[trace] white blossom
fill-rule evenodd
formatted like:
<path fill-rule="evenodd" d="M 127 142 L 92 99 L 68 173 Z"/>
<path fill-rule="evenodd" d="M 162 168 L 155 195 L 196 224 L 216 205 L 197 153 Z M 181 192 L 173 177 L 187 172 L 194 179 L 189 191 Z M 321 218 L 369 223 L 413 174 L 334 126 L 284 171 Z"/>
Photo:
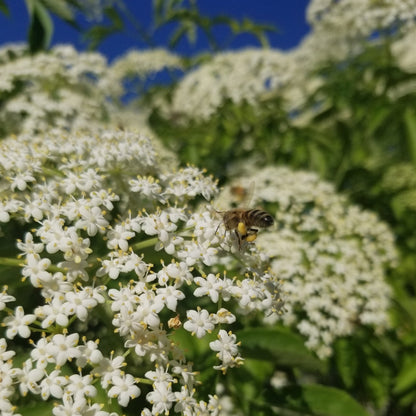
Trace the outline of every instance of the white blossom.
<path fill-rule="evenodd" d="M 3 320 L 3 324 L 7 327 L 6 334 L 6 338 L 13 339 L 17 334 L 23 338 L 28 338 L 31 332 L 29 326 L 29 325 L 33 323 L 36 318 L 34 314 L 25 314 L 22 306 L 18 306 L 15 310 L 15 314 L 7 317 Z"/>

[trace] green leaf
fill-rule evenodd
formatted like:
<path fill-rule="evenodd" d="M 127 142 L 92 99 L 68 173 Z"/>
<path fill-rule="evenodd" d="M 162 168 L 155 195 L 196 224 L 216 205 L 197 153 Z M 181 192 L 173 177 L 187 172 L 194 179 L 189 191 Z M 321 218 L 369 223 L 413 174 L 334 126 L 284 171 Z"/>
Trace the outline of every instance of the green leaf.
<path fill-rule="evenodd" d="M 277 390 L 272 394 L 268 393 L 266 399 L 276 406 L 281 408 L 285 408 L 304 413 L 313 416 L 369 416 L 366 410 L 345 391 L 334 388 L 316 384 L 296 386 L 286 386 Z"/>
<path fill-rule="evenodd" d="M 0 0 L 0 12 L 1 12 L 7 16 L 11 15 L 10 14 L 9 9 L 5 1 L 6 0 Z"/>
<path fill-rule="evenodd" d="M 187 29 L 185 26 L 182 25 L 178 27 L 171 36 L 170 40 L 169 41 L 169 47 L 172 48 L 176 47 L 180 40 L 186 35 Z"/>
<path fill-rule="evenodd" d="M 321 361 L 309 350 L 305 347 L 303 338 L 295 334 L 284 328 L 275 327 L 269 328 L 251 328 L 239 331 L 237 333 L 238 340 L 241 341 L 241 350 L 244 357 L 260 360 L 266 360 L 286 367 L 294 366 L 304 369 L 323 372 L 325 369 L 325 363 Z"/>
<path fill-rule="evenodd" d="M 269 362 L 260 360 L 253 359 L 249 359 L 245 357 L 243 369 L 249 373 L 250 373 L 251 379 L 257 383 L 264 383 L 265 379 L 269 379 L 272 377 L 274 370 L 273 366 L 271 366 Z"/>
<path fill-rule="evenodd" d="M 51 41 L 53 30 L 53 22 L 47 10 L 40 0 L 26 0 L 26 2 L 30 17 L 30 26 L 28 36 L 28 40 L 30 51 L 33 53 L 43 49 L 47 49 L 49 46 Z"/>
<path fill-rule="evenodd" d="M 165 10 L 165 4 L 164 0 L 153 0 L 153 15 L 155 26 L 156 27 L 157 27 L 163 22 L 163 18 Z"/>
<path fill-rule="evenodd" d="M 416 116 L 414 110 L 409 108 L 405 110 L 404 119 L 407 130 L 408 148 L 408 152 L 411 159 L 414 165 L 416 166 Z"/>
<path fill-rule="evenodd" d="M 413 362 L 408 362 L 406 366 L 404 366 L 397 376 L 396 383 L 393 390 L 396 394 L 402 394 L 411 389 L 416 389 L 416 361 L 413 360 Z"/>
<path fill-rule="evenodd" d="M 97 25 L 92 27 L 84 33 L 83 37 L 88 43 L 88 48 L 93 51 L 102 41 L 111 35 L 119 31 L 111 27 L 104 26 L 100 25 Z"/>
<path fill-rule="evenodd" d="M 334 357 L 336 364 L 338 372 L 344 384 L 347 388 L 351 388 L 353 385 L 357 374 L 358 364 L 358 357 L 350 343 L 346 339 L 341 339 L 336 342 L 335 347 L 335 352 Z"/>
<path fill-rule="evenodd" d="M 43 5 L 51 12 L 53 13 L 60 18 L 66 21 L 71 23 L 75 23 L 73 10 L 65 0 L 42 0 Z"/>
<path fill-rule="evenodd" d="M 118 11 L 117 10 L 117 9 L 111 7 L 107 7 L 104 12 L 107 17 L 111 20 L 113 29 L 121 30 L 123 27 L 123 21 L 122 17 Z"/>
<path fill-rule="evenodd" d="M 118 11 L 113 8 L 105 8 L 105 15 L 111 20 L 111 25 L 98 25 L 92 26 L 90 30 L 85 31 L 83 38 L 90 44 L 88 46 L 91 51 L 92 50 L 98 47 L 98 46 L 103 40 L 112 35 L 119 32 L 123 29 L 123 20 L 121 16 Z"/>
<path fill-rule="evenodd" d="M 37 400 L 39 401 L 34 401 L 29 404 L 25 406 L 19 406 L 19 413 L 23 416 L 37 416 L 50 415 L 52 414 L 52 410 L 54 407 L 53 401 L 48 401 L 48 402 Z"/>
<path fill-rule="evenodd" d="M 186 35 L 189 43 L 193 45 L 196 43 L 197 33 L 197 26 L 192 22 L 187 22 L 183 25 L 186 26 Z"/>

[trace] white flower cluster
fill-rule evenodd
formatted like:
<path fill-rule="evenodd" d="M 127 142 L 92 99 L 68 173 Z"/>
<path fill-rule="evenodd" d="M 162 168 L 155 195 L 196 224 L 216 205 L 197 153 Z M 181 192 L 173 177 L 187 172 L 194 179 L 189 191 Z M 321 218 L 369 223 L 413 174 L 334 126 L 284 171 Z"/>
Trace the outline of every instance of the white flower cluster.
<path fill-rule="evenodd" d="M 0 82 L 0 96 L 3 103 L 0 118 L 1 129 L 0 134 L 43 131 L 52 126 L 65 129 L 82 129 L 91 128 L 93 123 L 98 124 L 108 120 L 109 114 L 105 98 L 114 92 L 107 88 L 109 83 L 105 82 L 106 88 L 100 86 L 101 79 L 105 80 L 107 65 L 105 58 L 97 53 L 78 53 L 71 45 L 54 47 L 49 53 L 39 53 L 33 56 L 22 52 L 22 48 L 9 46 L 4 48 L 0 55 L 9 59 L 2 59 L 0 65 L 2 76 Z M 117 85 L 112 87 L 117 91 Z M 15 131 L 18 125 L 20 130 Z"/>
<path fill-rule="evenodd" d="M 274 49 L 251 49 L 221 53 L 185 75 L 174 91 L 170 112 L 180 114 L 187 118 L 199 120 L 207 120 L 228 100 L 238 105 L 245 101 L 260 108 L 265 97 L 275 95 L 281 97 L 285 109 L 292 117 L 322 84 L 324 80 L 317 76 L 317 71 L 330 62 L 341 62 L 351 56 L 355 56 L 363 50 L 364 42 L 377 41 L 374 35 L 381 32 L 390 34 L 392 39 L 403 36 L 404 40 L 396 45 L 393 49 L 400 65 L 408 69 L 414 67 L 413 39 L 416 19 L 416 0 L 392 0 L 384 1 L 362 0 L 311 0 L 307 10 L 307 17 L 312 27 L 311 31 L 302 41 L 299 46 L 288 52 L 284 52 Z"/>
<path fill-rule="evenodd" d="M 391 47 L 392 53 L 398 65 L 403 71 L 411 73 L 416 73 L 416 48 L 414 40 L 416 36 L 416 28 L 412 28 L 414 29 L 410 30 L 401 38 L 392 43 Z"/>
<path fill-rule="evenodd" d="M 416 0 L 388 0 L 384 1 L 364 0 L 311 0 L 308 6 L 307 13 L 307 19 L 314 28 L 319 27 L 325 27 L 335 35 L 340 34 L 351 39 L 357 37 L 366 38 L 379 31 L 393 31 L 404 26 L 414 26 L 416 15 Z"/>
<path fill-rule="evenodd" d="M 315 173 L 297 172 L 285 167 L 266 167 L 249 176 L 240 178 L 225 188 L 217 204 L 228 205 L 239 201 L 235 189 L 242 184 L 253 182 L 255 187 L 252 204 L 268 211 L 274 216 L 277 226 L 273 231 L 260 233 L 257 244 L 270 256 L 272 269 L 284 282 L 286 312 L 282 317 L 284 324 L 294 327 L 307 338 L 306 345 L 321 357 L 331 355 L 333 342 L 339 337 L 351 335 L 358 325 L 368 325 L 381 332 L 389 325 L 388 313 L 391 291 L 385 279 L 387 268 L 394 265 L 396 258 L 393 233 L 374 214 L 349 203 L 346 198 L 337 194 L 331 184 L 321 181 Z"/>
<path fill-rule="evenodd" d="M 0 258 L 0 263 L 21 267 L 26 292 L 32 292 L 33 303 L 27 306 L 18 303 L 14 310 L 6 308 L 6 302 L 19 301 L 19 291 L 12 287 L 0 294 L 4 334 L 0 341 L 0 408 L 3 414 L 16 414 L 13 399 L 16 388 L 22 396 L 35 395 L 55 403 L 52 412 L 55 416 L 68 414 L 109 415 L 106 403 L 97 392 L 98 387 L 123 408 L 135 398 L 143 410 L 142 415 L 157 415 L 177 412 L 186 415 L 217 415 L 223 399 L 213 395 L 206 401 L 198 395 L 198 377 L 180 341 L 186 337 L 204 338 L 208 347 L 216 356 L 211 363 L 196 362 L 200 369 L 212 367 L 223 372 L 242 363 L 238 340 L 231 330 L 239 315 L 258 312 L 268 314 L 281 311 L 280 281 L 268 270 L 260 253 L 239 251 L 234 238 L 226 232 L 218 215 L 213 209 L 192 210 L 199 198 L 211 199 L 217 192 L 216 182 L 192 165 L 173 172 L 161 166 L 149 140 L 138 134 L 108 131 L 99 135 L 67 135 L 17 136 L 2 141 L 0 156 L 0 217 L 3 241 L 12 251 L 18 236 L 16 258 Z M 21 352 L 26 339 L 26 359 L 21 366 L 12 360 L 17 347 Z"/>
<path fill-rule="evenodd" d="M 246 101 L 252 104 L 256 103 L 261 95 L 268 91 L 284 87 L 292 76 L 291 62 L 285 54 L 276 50 L 247 49 L 240 51 L 219 53 L 211 60 L 186 75 L 175 90 L 172 102 L 172 109 L 174 113 L 184 114 L 188 116 L 207 120 L 222 104 L 225 98 L 237 104 Z"/>
<path fill-rule="evenodd" d="M 177 55 L 162 48 L 155 48 L 155 49 L 139 51 L 140 50 L 132 50 L 119 58 L 111 65 L 109 77 L 113 78 L 118 82 L 125 79 L 138 77 L 143 80 L 165 69 L 174 70 L 182 70 L 183 66 L 181 58 Z"/>

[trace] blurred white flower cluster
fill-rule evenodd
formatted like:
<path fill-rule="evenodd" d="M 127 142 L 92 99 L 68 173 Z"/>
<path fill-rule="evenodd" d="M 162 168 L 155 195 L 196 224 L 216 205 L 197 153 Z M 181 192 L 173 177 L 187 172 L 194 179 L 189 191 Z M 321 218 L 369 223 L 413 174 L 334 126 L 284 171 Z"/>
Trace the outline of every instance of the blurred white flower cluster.
<path fill-rule="evenodd" d="M 307 19 L 314 28 L 319 27 L 325 28 L 336 36 L 340 35 L 352 39 L 358 36 L 365 38 L 379 32 L 388 31 L 394 32 L 395 30 L 409 26 L 414 26 L 416 15 L 416 0 L 388 0 L 384 1 L 364 0 L 311 0 L 308 6 L 307 13 Z"/>
<path fill-rule="evenodd" d="M 375 44 L 379 39 L 377 35 L 388 33 L 393 41 L 404 36 L 404 41 L 396 46 L 394 55 L 399 64 L 407 68 L 413 67 L 414 58 L 413 47 L 408 48 L 413 38 L 416 18 L 416 0 L 394 0 L 384 1 L 362 0 L 311 0 L 307 10 L 307 17 L 312 27 L 311 31 L 302 41 L 298 47 L 286 52 L 275 49 L 248 49 L 239 51 L 220 53 L 186 74 L 175 89 L 170 110 L 173 114 L 180 114 L 186 118 L 204 120 L 210 117 L 228 100 L 236 104 L 247 102 L 258 107 L 261 112 L 262 101 L 273 94 L 282 98 L 282 103 L 287 112 L 293 116 L 317 90 L 325 80 L 317 75 L 322 66 L 332 63 L 339 63 L 362 52 L 364 44 L 368 46 L 370 40 Z"/>
<path fill-rule="evenodd" d="M 414 29 L 408 31 L 408 33 L 400 39 L 392 43 L 391 47 L 392 53 L 399 67 L 404 71 L 411 73 L 416 73 L 416 46 L 414 40 L 416 36 L 416 28 L 412 28 Z M 411 91 L 415 91 L 414 87 Z"/>
<path fill-rule="evenodd" d="M 223 206 L 231 206 L 236 203 L 241 203 L 235 190 L 242 185 L 253 183 L 255 188 L 252 203 L 253 207 L 260 206 L 274 215 L 277 226 L 274 230 L 259 234 L 257 245 L 270 256 L 271 268 L 283 280 L 286 297 L 285 310 L 282 319 L 285 324 L 294 327 L 307 338 L 306 345 L 322 358 L 332 354 L 332 345 L 337 338 L 350 335 L 358 325 L 369 326 L 380 332 L 389 326 L 388 313 L 391 291 L 385 279 L 388 268 L 395 265 L 396 255 L 393 233 L 374 214 L 349 203 L 346 198 L 336 193 L 332 185 L 319 179 L 317 174 L 292 170 L 285 167 L 267 167 L 245 177 L 241 177 L 225 188 L 217 202 Z"/>
<path fill-rule="evenodd" d="M 188 415 L 217 415 L 224 397 L 199 397 L 197 374 L 187 356 L 186 346 L 193 336 L 202 339 L 213 360 L 195 362 L 199 370 L 210 368 L 224 372 L 243 363 L 238 340 L 231 327 L 241 314 L 273 314 L 281 311 L 280 282 L 267 267 L 267 258 L 256 251 L 240 253 L 231 235 L 224 232 L 221 218 L 209 206 L 196 211 L 198 201 L 211 199 L 218 192 L 215 180 L 191 165 L 177 171 L 160 163 L 150 141 L 144 136 L 127 132 L 106 131 L 100 134 L 58 135 L 53 133 L 12 137 L 2 141 L 0 149 L 0 211 L 2 252 L 13 252 L 15 257 L 0 258 L 0 264 L 14 265 L 24 279 L 23 290 L 3 291 L 0 296 L 4 334 L 0 341 L 0 408 L 3 415 L 16 414 L 16 392 L 22 397 L 34 395 L 50 401 L 52 413 L 57 416 L 68 414 L 109 415 L 106 405 L 110 398 L 122 408 L 134 399 L 144 415 L 166 414 L 170 411 Z M 31 294 L 24 308 L 20 302 L 24 292 Z M 26 357 L 23 363 L 13 360 L 21 353 Z M 15 301 L 18 305 L 10 309 L 5 305 Z"/>
<path fill-rule="evenodd" d="M 247 49 L 240 51 L 219 53 L 212 59 L 186 75 L 175 90 L 172 102 L 172 109 L 174 113 L 184 114 L 191 117 L 206 119 L 216 112 L 223 103 L 224 99 L 228 99 L 237 104 L 246 101 L 252 104 L 258 101 L 260 94 L 285 86 L 292 75 L 292 68 L 290 68 L 290 62 L 283 53 L 277 50 Z"/>
<path fill-rule="evenodd" d="M 79 53 L 71 46 L 57 46 L 49 53 L 39 53 L 32 56 L 26 53 L 22 53 L 22 49 L 13 45 L 3 48 L 1 55 L 8 59 L 2 59 L 0 66 L 2 75 L 0 82 L 0 96 L 3 103 L 0 118 L 0 133 L 4 135 L 21 131 L 30 132 L 38 132 L 54 126 L 59 128 L 72 129 L 84 129 L 105 121 L 109 117 L 105 99 L 106 95 L 110 95 L 111 91 L 104 93 L 104 89 L 99 86 L 101 78 L 105 75 L 107 67 L 106 59 L 98 53 Z M 15 132 L 18 125 L 20 130 Z"/>
<path fill-rule="evenodd" d="M 177 55 L 163 48 L 155 48 L 155 49 L 139 51 L 140 50 L 132 50 L 119 58 L 111 65 L 112 78 L 119 82 L 129 77 L 139 77 L 143 79 L 155 74 L 165 69 L 174 70 L 179 70 L 183 69 L 182 59 Z"/>
<path fill-rule="evenodd" d="M 70 131 L 87 131 L 110 126 L 130 127 L 133 117 L 124 111 L 126 106 L 121 101 L 126 91 L 126 82 L 130 93 L 139 97 L 143 89 L 132 90 L 131 80 L 138 79 L 143 83 L 150 77 L 166 69 L 181 69 L 181 62 L 179 57 L 163 49 L 158 49 L 147 51 L 132 51 L 110 65 L 104 56 L 95 52 L 77 52 L 71 45 L 62 45 L 54 47 L 48 52 L 43 52 L 32 55 L 21 45 L 9 44 L 0 49 L 0 68 L 2 75 L 0 82 L 0 98 L 2 102 L 2 111 L 0 115 L 0 136 L 6 136 L 11 134 L 41 132 L 53 127 Z M 144 119 L 139 113 L 139 120 Z M 137 108 L 134 113 L 137 119 Z"/>

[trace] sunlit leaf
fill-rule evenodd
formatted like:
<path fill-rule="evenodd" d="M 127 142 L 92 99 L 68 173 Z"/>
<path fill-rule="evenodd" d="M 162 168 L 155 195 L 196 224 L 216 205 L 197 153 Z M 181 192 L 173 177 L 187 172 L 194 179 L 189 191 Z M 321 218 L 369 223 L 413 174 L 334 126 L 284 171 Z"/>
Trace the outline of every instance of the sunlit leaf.
<path fill-rule="evenodd" d="M 280 408 L 289 409 L 311 416 L 369 416 L 368 412 L 356 401 L 348 394 L 344 391 L 331 387 L 314 384 L 309 385 L 295 386 L 287 386 L 277 390 L 276 389 L 274 394 L 269 394 L 267 398 L 272 404 Z"/>
<path fill-rule="evenodd" d="M 30 17 L 30 24 L 28 37 L 30 49 L 32 53 L 49 47 L 51 41 L 53 30 L 53 22 L 48 11 L 42 3 L 41 0 L 26 0 L 26 2 Z"/>
<path fill-rule="evenodd" d="M 286 366 L 294 366 L 309 370 L 324 371 L 326 365 L 321 361 L 309 350 L 305 347 L 303 338 L 293 333 L 286 329 L 277 327 L 275 328 L 249 328 L 237 332 L 237 336 L 241 343 L 241 349 L 245 357 L 261 360 L 271 361 L 279 365 Z"/>
<path fill-rule="evenodd" d="M 409 362 L 406 366 L 404 366 L 398 375 L 394 389 L 395 394 L 401 394 L 411 389 L 416 389 L 416 361 L 414 358 L 413 362 Z"/>
<path fill-rule="evenodd" d="M 185 26 L 182 25 L 176 28 L 176 29 L 171 36 L 170 40 L 169 41 L 169 47 L 173 48 L 177 46 L 177 45 L 184 36 L 186 35 L 187 29 Z"/>
<path fill-rule="evenodd" d="M 42 1 L 44 5 L 48 10 L 56 15 L 60 18 L 68 22 L 74 23 L 74 14 L 73 10 L 65 0 L 42 0 Z"/>

